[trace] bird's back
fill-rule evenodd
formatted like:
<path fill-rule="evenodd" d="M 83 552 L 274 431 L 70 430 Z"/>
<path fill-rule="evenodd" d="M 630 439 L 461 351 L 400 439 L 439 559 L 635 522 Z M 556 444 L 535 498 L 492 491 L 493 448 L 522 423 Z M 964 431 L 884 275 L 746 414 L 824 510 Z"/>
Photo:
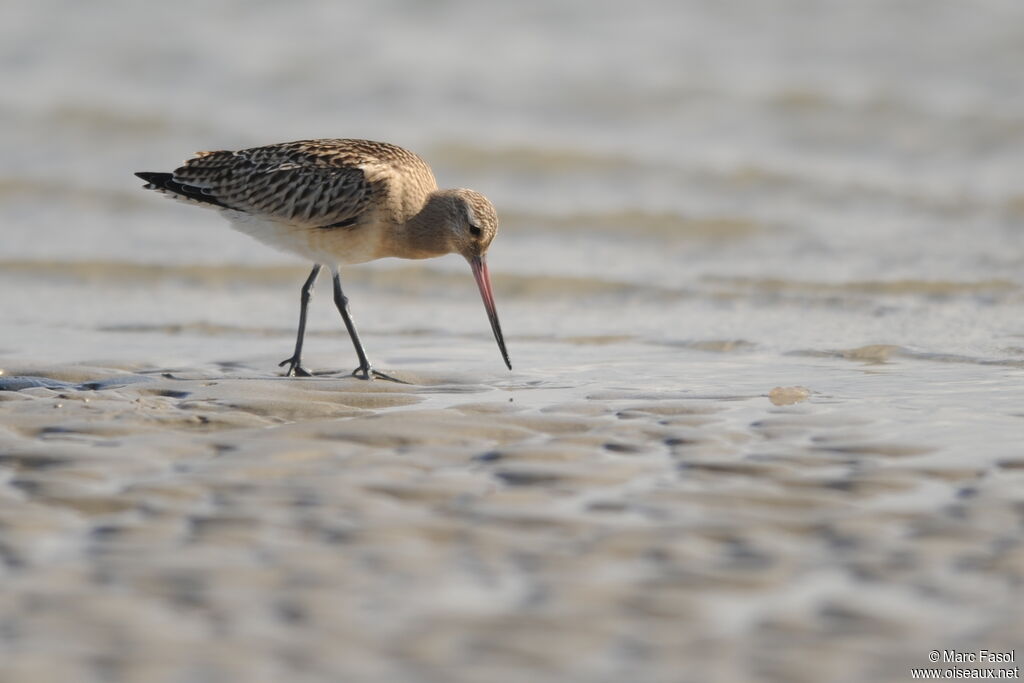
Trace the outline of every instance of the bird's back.
<path fill-rule="evenodd" d="M 380 257 L 384 233 L 414 217 L 437 186 L 430 168 L 422 158 L 406 149 L 387 143 L 354 139 L 318 139 L 281 143 L 234 151 L 201 152 L 171 173 L 138 173 L 148 187 L 185 201 L 220 209 L 237 229 L 273 246 L 316 259 L 356 263 Z"/>
<path fill-rule="evenodd" d="M 381 214 L 373 218 L 401 223 L 416 213 L 436 184 L 430 168 L 419 156 L 400 147 L 386 143 L 348 139 L 323 139 L 289 142 L 234 151 L 201 152 L 177 169 L 160 186 L 150 177 L 146 178 L 155 188 L 187 200 L 204 202 L 214 206 L 305 227 L 324 227 L 357 222 L 369 212 Z"/>

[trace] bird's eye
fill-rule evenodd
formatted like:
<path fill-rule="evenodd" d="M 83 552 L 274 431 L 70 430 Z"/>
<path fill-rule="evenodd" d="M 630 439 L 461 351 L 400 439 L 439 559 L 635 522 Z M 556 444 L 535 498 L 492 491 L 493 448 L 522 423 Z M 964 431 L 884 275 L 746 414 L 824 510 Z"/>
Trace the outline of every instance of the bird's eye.
<path fill-rule="evenodd" d="M 475 237 L 480 237 L 482 233 L 481 227 L 475 226 L 470 226 L 469 230 L 471 234 Z"/>

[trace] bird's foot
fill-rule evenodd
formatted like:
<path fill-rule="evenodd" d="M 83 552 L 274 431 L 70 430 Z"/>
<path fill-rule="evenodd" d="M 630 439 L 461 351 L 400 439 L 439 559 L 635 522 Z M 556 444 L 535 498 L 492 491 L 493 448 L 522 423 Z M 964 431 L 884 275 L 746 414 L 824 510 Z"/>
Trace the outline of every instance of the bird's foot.
<path fill-rule="evenodd" d="M 279 363 L 279 368 L 288 365 L 289 367 L 285 374 L 286 377 L 298 376 L 299 377 L 311 377 L 313 374 L 301 366 L 301 358 L 295 357 L 293 356 Z"/>
<path fill-rule="evenodd" d="M 360 366 L 351 373 L 354 377 L 365 380 L 380 379 L 401 384 L 410 384 L 410 383 L 393 377 L 373 369 L 372 366 L 366 365 L 368 366 Z"/>

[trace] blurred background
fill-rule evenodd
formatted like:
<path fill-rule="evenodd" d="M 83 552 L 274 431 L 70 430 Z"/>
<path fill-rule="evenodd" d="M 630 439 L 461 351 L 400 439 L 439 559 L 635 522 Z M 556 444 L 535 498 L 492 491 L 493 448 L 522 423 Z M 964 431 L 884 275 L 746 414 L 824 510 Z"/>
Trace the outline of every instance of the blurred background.
<path fill-rule="evenodd" d="M 96 328 L 202 323 L 291 327 L 302 263 L 230 231 L 219 217 L 140 190 L 135 170 L 169 170 L 194 152 L 316 137 L 363 137 L 401 143 L 429 159 L 442 186 L 471 187 L 493 198 L 503 221 L 490 258 L 508 335 L 552 338 L 615 334 L 684 346 L 736 339 L 770 350 L 830 349 L 880 343 L 988 360 L 1019 356 L 1023 135 L 1024 8 L 1014 1 L 842 1 L 584 2 L 495 4 L 393 0 L 364 4 L 307 1 L 146 4 L 111 1 L 102 6 L 45 0 L 6 3 L 0 45 L 5 94 L 0 107 L 0 220 L 3 224 L 4 317 L 28 334 L 10 348 L 70 324 L 84 344 L 111 345 Z M 425 263 L 393 262 L 348 269 L 357 319 L 379 333 L 425 330 L 486 335 L 464 263 L 453 257 Z M 319 305 L 312 327 L 337 331 L 334 311 Z M 438 304 L 404 307 L 406 296 L 431 292 Z M 122 349 L 138 337 L 117 337 Z"/>
<path fill-rule="evenodd" d="M 502 221 L 488 259 L 515 373 L 505 374 L 468 269 L 457 256 L 416 263 L 390 260 L 342 270 L 364 343 L 376 366 L 464 376 L 541 412 L 553 401 L 679 396 L 725 415 L 692 430 L 726 454 L 707 479 L 631 481 L 622 489 L 651 495 L 621 517 L 670 542 L 691 565 L 678 569 L 656 552 L 642 568 L 683 585 L 679 604 L 651 601 L 634 548 L 624 542 L 622 564 L 601 565 L 579 552 L 594 586 L 627 585 L 641 598 L 618 606 L 645 628 L 600 651 L 606 667 L 575 669 L 573 618 L 602 630 L 613 613 L 589 614 L 587 594 L 570 592 L 578 574 L 553 570 L 551 582 L 577 610 L 517 623 L 519 604 L 498 616 L 530 646 L 505 651 L 505 660 L 594 681 L 613 672 L 639 680 L 680 680 L 664 655 L 705 652 L 709 614 L 716 617 L 716 657 L 747 651 L 754 633 L 760 648 L 734 670 L 775 680 L 838 680 L 793 646 L 798 636 L 839 647 L 865 680 L 889 680 L 907 667 L 878 669 L 863 653 L 912 636 L 921 642 L 901 657 L 924 667 L 924 650 L 1014 637 L 1020 586 L 1021 370 L 1024 360 L 1024 4 L 1017 0 L 603 0 L 472 2 L 467 0 L 82 2 L 67 0 L 5 0 L 0 17 L 0 363 L 89 363 L 132 370 L 238 368 L 269 375 L 292 348 L 299 289 L 309 265 L 233 232 L 219 216 L 143 191 L 134 171 L 167 171 L 198 150 L 233 149 L 303 138 L 356 137 L 397 142 L 429 160 L 442 187 L 471 187 L 492 198 Z M 363 568 L 363 584 L 380 602 L 364 601 L 335 569 L 350 547 L 325 551 L 318 580 L 337 579 L 352 620 L 349 647 L 241 610 L 264 593 L 221 572 L 209 601 L 228 600 L 200 632 L 188 626 L 144 631 L 155 660 L 172 664 L 233 623 L 240 663 L 269 662 L 245 640 L 248 626 L 315 650 L 327 669 L 346 666 L 354 649 L 391 672 L 396 621 L 376 604 L 401 606 L 428 636 L 440 622 L 458 635 L 400 660 L 413 681 L 427 660 L 442 681 L 452 661 L 473 658 L 473 609 L 532 584 L 535 572 L 501 530 L 495 538 L 494 581 L 473 594 L 430 592 L 441 576 L 460 586 L 473 570 L 442 563 L 390 573 Z M 324 289 L 312 306 L 307 361 L 311 368 L 348 371 L 356 362 Z M 25 603 L 39 630 L 19 641 L 0 616 L 0 645 L 46 666 L 61 623 L 89 626 L 92 611 L 67 620 L 63 604 L 41 612 Z M 787 500 L 807 494 L 816 521 L 852 519 L 848 536 L 804 523 L 803 508 L 763 511 L 762 486 Z M 770 388 L 803 385 L 814 399 L 781 415 L 765 437 Z M 112 568 L 103 590 L 128 596 L 110 630 L 172 618 L 156 607 L 151 621 L 118 620 L 139 606 Z M 48 575 L 20 572 L 43 596 L 62 583 L 60 552 Z M 799 480 L 808 462 L 839 478 L 875 473 L 872 481 Z M 119 645 L 98 645 L 94 680 L 105 680 Z M 278 514 L 239 483 L 251 520 Z M 766 449 L 789 462 L 779 475 L 758 468 Z M 198 669 L 175 680 L 215 681 L 215 669 Z M 702 534 L 696 546 L 673 535 L 688 524 Z M 654 436 L 638 450 L 659 457 L 667 447 Z M 154 569 L 125 562 L 144 588 Z M 849 608 L 818 607 L 821 596 L 841 595 Z M 721 567 L 742 568 L 736 583 L 718 579 Z M 509 631 L 501 620 L 492 646 L 499 652 Z M 91 575 L 75 584 L 81 596 L 94 593 Z M 549 642 L 541 625 L 566 624 Z M 465 621 L 444 622 L 466 604 Z M 276 671 L 299 671 L 286 656 Z M 723 488 L 700 498 L 711 479 Z M 665 647 L 645 650 L 648 635 Z"/>

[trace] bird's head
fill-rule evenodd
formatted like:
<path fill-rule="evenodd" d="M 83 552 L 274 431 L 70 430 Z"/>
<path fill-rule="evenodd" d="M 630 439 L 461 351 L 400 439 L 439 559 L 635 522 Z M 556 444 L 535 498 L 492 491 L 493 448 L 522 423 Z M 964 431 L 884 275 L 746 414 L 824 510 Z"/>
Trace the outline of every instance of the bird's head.
<path fill-rule="evenodd" d="M 496 209 L 484 195 L 469 189 L 441 190 L 432 194 L 415 222 L 422 231 L 417 237 L 430 246 L 436 254 L 453 253 L 461 254 L 469 263 L 481 294 L 494 335 L 506 365 L 511 369 L 509 358 L 498 318 L 486 260 L 486 253 L 498 230 L 498 219 Z"/>
<path fill-rule="evenodd" d="M 485 196 L 475 191 L 466 189 L 435 190 L 427 199 L 419 213 L 410 220 L 407 227 L 406 248 L 411 252 L 403 255 L 410 258 L 428 258 L 450 253 L 460 254 L 468 260 L 485 255 L 498 230 L 498 219 L 496 209 Z"/>
<path fill-rule="evenodd" d="M 498 217 L 495 208 L 485 196 L 472 190 L 464 189 L 456 189 L 441 192 L 447 206 L 445 225 L 449 252 L 459 253 L 469 261 L 484 256 L 498 230 Z"/>

